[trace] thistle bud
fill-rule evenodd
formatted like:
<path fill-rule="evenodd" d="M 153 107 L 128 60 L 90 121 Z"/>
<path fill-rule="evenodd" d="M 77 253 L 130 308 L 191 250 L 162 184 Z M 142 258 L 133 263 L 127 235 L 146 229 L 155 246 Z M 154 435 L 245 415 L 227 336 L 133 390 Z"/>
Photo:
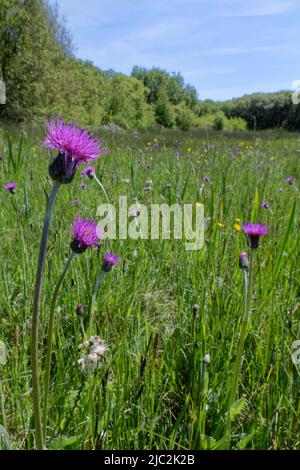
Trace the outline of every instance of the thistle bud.
<path fill-rule="evenodd" d="M 83 304 L 77 304 L 76 307 L 76 313 L 79 315 L 83 315 L 84 311 L 84 307 Z"/>
<path fill-rule="evenodd" d="M 64 154 L 60 151 L 56 157 L 49 166 L 49 174 L 51 178 L 55 181 L 57 181 L 62 184 L 70 184 L 76 172 L 77 166 L 76 161 L 71 158 L 68 154 Z"/>
<path fill-rule="evenodd" d="M 239 265 L 240 269 L 247 270 L 248 270 L 249 266 L 248 256 L 246 252 L 241 252 L 239 256 Z"/>
<path fill-rule="evenodd" d="M 195 317 L 197 316 L 200 310 L 200 306 L 198 304 L 194 304 L 192 310 L 194 318 Z"/>

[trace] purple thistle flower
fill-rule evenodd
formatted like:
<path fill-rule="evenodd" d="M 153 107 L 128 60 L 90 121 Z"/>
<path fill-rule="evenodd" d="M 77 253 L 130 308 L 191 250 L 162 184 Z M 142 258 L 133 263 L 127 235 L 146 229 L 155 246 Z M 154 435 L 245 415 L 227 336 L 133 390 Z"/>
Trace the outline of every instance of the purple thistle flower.
<path fill-rule="evenodd" d="M 103 266 L 103 270 L 106 272 L 108 272 L 113 268 L 111 267 L 119 262 L 119 260 L 118 256 L 112 253 L 108 253 L 108 252 L 104 254 L 104 258 L 103 259 L 104 261 Z"/>
<path fill-rule="evenodd" d="M 80 253 L 84 252 L 87 248 L 99 245 L 99 241 L 100 237 L 99 230 L 97 228 L 97 223 L 94 221 L 86 219 L 81 219 L 79 216 L 74 222 L 72 228 L 71 233 L 74 237 L 74 238 L 70 245 L 72 250 L 76 253 Z"/>
<path fill-rule="evenodd" d="M 257 248 L 259 245 L 259 240 L 260 236 L 264 236 L 268 234 L 268 227 L 262 224 L 253 224 L 249 222 L 248 222 L 244 224 L 243 225 L 243 230 L 248 237 L 249 239 L 249 244 L 250 248 Z"/>
<path fill-rule="evenodd" d="M 15 194 L 16 190 L 15 192 L 16 188 L 16 183 L 14 182 L 13 182 L 6 184 L 4 187 L 4 189 L 9 191 L 10 193 Z"/>
<path fill-rule="evenodd" d="M 74 177 L 77 167 L 82 164 L 92 162 L 110 150 L 103 148 L 103 142 L 95 138 L 84 129 L 80 129 L 77 123 L 73 122 L 65 124 L 62 118 L 59 118 L 56 123 L 53 116 L 48 124 L 48 132 L 44 142 L 44 146 L 50 149 L 55 149 L 59 152 L 57 156 L 49 166 L 49 172 L 52 179 L 62 183 L 70 183 Z"/>
<path fill-rule="evenodd" d="M 95 168 L 91 166 L 86 167 L 84 170 L 81 171 L 80 175 L 82 176 L 86 176 L 90 178 L 91 180 L 94 177 L 95 173 Z"/>
<path fill-rule="evenodd" d="M 160 148 L 160 144 L 158 143 L 154 143 L 153 145 L 152 143 L 152 148 L 156 150 Z"/>
<path fill-rule="evenodd" d="M 292 185 L 294 182 L 294 177 L 292 176 L 290 176 L 286 178 L 285 177 L 284 182 L 290 185 Z"/>
<path fill-rule="evenodd" d="M 262 208 L 269 209 L 269 202 L 267 201 L 263 201 L 260 205 Z"/>

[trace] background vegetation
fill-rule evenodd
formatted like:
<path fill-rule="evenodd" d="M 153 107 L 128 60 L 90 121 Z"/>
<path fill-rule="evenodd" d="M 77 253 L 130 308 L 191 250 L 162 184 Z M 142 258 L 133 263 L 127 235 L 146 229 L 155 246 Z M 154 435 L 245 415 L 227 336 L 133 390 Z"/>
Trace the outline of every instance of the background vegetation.
<path fill-rule="evenodd" d="M 52 6 L 44 0 L 0 0 L 0 79 L 5 81 L 7 92 L 7 104 L 0 107 L 0 119 L 16 122 L 29 122 L 43 120 L 51 114 L 59 114 L 79 120 L 81 124 L 93 127 L 110 123 L 126 128 L 146 128 L 156 123 L 169 128 L 176 127 L 186 130 L 199 127 L 218 130 L 264 129 L 281 127 L 291 130 L 300 129 L 300 105 L 293 105 L 290 92 L 251 95 L 224 103 L 217 103 L 210 100 L 199 101 L 195 87 L 185 83 L 181 73 L 170 74 L 165 71 L 155 67 L 149 70 L 139 66 L 134 67 L 130 77 L 123 75 L 112 70 L 102 71 L 91 63 L 77 59 L 74 54 L 72 39 L 57 8 Z"/>

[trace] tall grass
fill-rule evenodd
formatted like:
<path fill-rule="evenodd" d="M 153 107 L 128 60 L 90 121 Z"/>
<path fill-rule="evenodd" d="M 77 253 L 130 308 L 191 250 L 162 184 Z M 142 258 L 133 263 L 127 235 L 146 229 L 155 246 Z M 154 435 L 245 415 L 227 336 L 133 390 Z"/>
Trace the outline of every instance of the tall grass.
<path fill-rule="evenodd" d="M 117 205 L 119 195 L 128 195 L 129 203 L 136 198 L 142 203 L 204 203 L 206 221 L 205 246 L 201 252 L 187 252 L 183 240 L 136 241 L 132 240 L 105 242 L 98 254 L 88 252 L 78 258 L 64 279 L 56 306 L 46 446 L 51 449 L 216 449 L 228 446 L 233 449 L 299 449 L 299 370 L 291 360 L 292 342 L 300 338 L 299 317 L 299 209 L 295 203 L 299 195 L 299 136 L 270 134 L 201 134 L 158 131 L 134 135 L 105 136 L 112 152 L 97 162 L 97 175 L 105 187 L 110 201 Z M 6 363 L 0 365 L 1 396 L 0 419 L 0 443 L 2 447 L 30 449 L 34 446 L 31 372 L 30 367 L 30 338 L 33 285 L 44 209 L 44 192 L 49 193 L 50 183 L 47 176 L 48 154 L 40 145 L 42 134 L 12 132 L 8 135 L 2 131 L 0 135 L 0 185 L 16 180 L 17 190 L 15 196 L 1 189 L 0 222 L 1 257 L 0 272 L 1 323 L 0 338 L 6 345 Z M 86 180 L 87 190 L 80 189 L 80 179 L 76 175 L 76 181 L 62 189 L 49 237 L 47 265 L 45 270 L 41 316 L 42 337 L 46 336 L 49 318 L 49 305 L 55 284 L 64 266 L 70 239 L 70 225 L 79 210 L 82 217 L 95 218 L 98 205 L 107 201 L 94 180 Z M 254 218 L 270 226 L 269 235 L 263 239 L 254 261 L 253 295 L 236 405 L 231 411 L 230 440 L 223 438 L 227 420 L 226 401 L 230 389 L 243 309 L 243 276 L 238 267 L 238 254 L 247 248 L 246 236 L 232 227 L 238 218 L 245 222 Z M 84 376 L 77 362 L 79 358 L 78 346 L 84 340 L 83 329 L 87 325 L 95 279 L 100 269 L 106 245 L 122 259 L 111 273 L 103 278 L 97 297 L 92 330 L 108 343 L 107 360 L 92 374 Z M 296 178 L 294 186 L 286 185 L 282 180 L 291 174 Z M 145 180 L 153 181 L 153 191 L 144 192 Z M 85 306 L 81 317 L 76 312 L 78 302 Z M 263 200 L 269 200 L 269 211 L 259 206 Z M 41 344 L 42 362 L 46 357 L 45 345 Z M 81 200 L 79 207 L 71 205 L 74 198 Z M 209 175 L 209 182 L 203 182 L 203 175 Z"/>

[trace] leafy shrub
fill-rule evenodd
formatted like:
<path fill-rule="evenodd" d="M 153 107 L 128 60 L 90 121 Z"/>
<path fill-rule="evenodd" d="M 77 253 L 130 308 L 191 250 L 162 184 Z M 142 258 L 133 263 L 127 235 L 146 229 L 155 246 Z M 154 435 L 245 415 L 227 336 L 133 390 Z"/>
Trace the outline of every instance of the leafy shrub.
<path fill-rule="evenodd" d="M 168 101 L 164 100 L 160 100 L 155 106 L 155 115 L 157 123 L 158 123 L 168 128 L 174 127 L 176 120 L 175 112 L 173 108 L 169 103 Z"/>
<path fill-rule="evenodd" d="M 183 105 L 177 105 L 174 109 L 176 117 L 176 126 L 185 131 L 187 131 L 191 129 L 192 128 L 197 126 L 199 120 L 198 118 L 187 106 Z"/>

